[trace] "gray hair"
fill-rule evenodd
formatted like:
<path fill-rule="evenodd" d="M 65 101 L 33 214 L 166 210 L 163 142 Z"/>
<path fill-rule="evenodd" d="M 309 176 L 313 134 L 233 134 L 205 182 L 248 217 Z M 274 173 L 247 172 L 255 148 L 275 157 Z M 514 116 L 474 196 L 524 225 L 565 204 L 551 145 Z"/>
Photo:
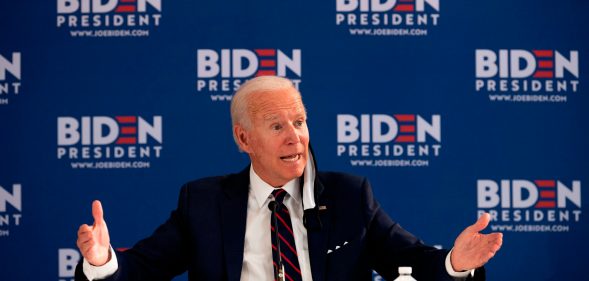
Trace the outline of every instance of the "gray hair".
<path fill-rule="evenodd" d="M 249 96 L 254 93 L 270 92 L 279 90 L 290 89 L 290 88 L 295 89 L 298 95 L 300 96 L 299 91 L 295 88 L 293 84 L 289 79 L 276 76 L 259 76 L 247 81 L 236 91 L 232 99 L 230 110 L 232 122 L 232 127 L 236 125 L 240 125 L 247 130 L 251 129 L 252 122 L 248 112 L 249 100 Z M 239 148 L 239 143 L 237 137 L 234 132 L 233 137 Z"/>

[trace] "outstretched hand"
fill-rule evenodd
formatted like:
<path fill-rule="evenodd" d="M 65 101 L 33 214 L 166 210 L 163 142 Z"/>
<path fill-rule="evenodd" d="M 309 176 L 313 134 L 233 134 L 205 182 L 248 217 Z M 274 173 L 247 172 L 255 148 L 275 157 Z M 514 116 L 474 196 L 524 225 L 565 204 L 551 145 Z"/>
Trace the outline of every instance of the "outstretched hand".
<path fill-rule="evenodd" d="M 488 213 L 484 213 L 474 224 L 468 227 L 459 235 L 455 241 L 454 247 L 450 258 L 452 266 L 455 271 L 463 271 L 477 268 L 482 266 L 490 260 L 500 248 L 502 244 L 503 234 L 498 232 L 487 234 L 478 233 L 486 228 L 490 220 L 490 216 Z"/>
<path fill-rule="evenodd" d="M 110 239 L 106 223 L 103 217 L 103 209 L 100 201 L 96 200 L 92 204 L 92 213 L 94 220 L 94 224 L 90 226 L 86 224 L 81 225 L 78 231 L 78 236 L 77 245 L 84 258 L 91 264 L 95 266 L 101 266 L 107 263 L 110 259 Z"/>

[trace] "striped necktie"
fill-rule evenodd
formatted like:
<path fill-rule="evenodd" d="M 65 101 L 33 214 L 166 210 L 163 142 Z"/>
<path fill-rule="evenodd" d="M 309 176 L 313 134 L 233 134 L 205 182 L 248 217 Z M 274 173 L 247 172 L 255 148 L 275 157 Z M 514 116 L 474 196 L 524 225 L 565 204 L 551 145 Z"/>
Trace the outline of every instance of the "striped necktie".
<path fill-rule="evenodd" d="M 272 251 L 275 276 L 278 276 L 278 271 L 280 264 L 280 260 L 278 256 L 278 246 L 280 249 L 285 276 L 284 280 L 293 281 L 300 281 L 302 278 L 296 248 L 289 211 L 283 203 L 284 198 L 288 193 L 282 189 L 275 189 L 272 193 L 277 204 L 275 215 L 276 216 L 277 232 L 277 236 L 275 233 L 274 225 L 271 221 L 271 229 L 272 233 L 271 237 L 272 241 Z M 276 241 L 276 237 L 278 237 L 278 241 Z"/>

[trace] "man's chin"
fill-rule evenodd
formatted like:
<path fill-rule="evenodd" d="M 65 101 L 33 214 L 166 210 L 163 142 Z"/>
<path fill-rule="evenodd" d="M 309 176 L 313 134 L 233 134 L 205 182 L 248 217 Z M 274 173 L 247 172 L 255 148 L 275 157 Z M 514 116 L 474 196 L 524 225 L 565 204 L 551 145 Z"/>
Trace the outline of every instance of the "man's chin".
<path fill-rule="evenodd" d="M 302 176 L 304 174 L 304 170 L 305 166 L 303 166 L 303 167 L 296 170 L 293 174 L 293 178 L 297 178 Z"/>
<path fill-rule="evenodd" d="M 286 175 L 285 179 L 289 179 L 287 180 L 289 181 L 293 179 L 298 178 L 302 176 L 304 172 L 304 165 L 302 168 L 298 168 L 287 172 Z"/>

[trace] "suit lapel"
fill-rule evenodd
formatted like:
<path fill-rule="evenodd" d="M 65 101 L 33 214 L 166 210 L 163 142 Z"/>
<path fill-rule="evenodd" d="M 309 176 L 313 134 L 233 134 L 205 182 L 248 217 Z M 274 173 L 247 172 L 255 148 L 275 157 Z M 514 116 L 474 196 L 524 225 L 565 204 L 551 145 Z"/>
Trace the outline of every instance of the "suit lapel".
<path fill-rule="evenodd" d="M 240 279 L 243 259 L 244 243 L 247 215 L 247 206 L 249 183 L 249 167 L 238 174 L 229 176 L 222 184 L 224 195 L 221 200 L 222 230 L 225 260 L 227 269 L 227 279 L 236 281 Z"/>
<path fill-rule="evenodd" d="M 330 227 L 330 212 L 331 206 L 328 204 L 330 203 L 324 191 L 324 187 L 319 179 L 319 175 L 317 175 L 315 182 L 315 195 L 316 207 L 322 226 L 319 230 L 307 230 L 309 252 L 313 281 L 322 281 L 326 279 L 326 262 L 328 246 L 328 235 Z M 324 210 L 318 210 L 322 206 L 328 207 Z"/>

